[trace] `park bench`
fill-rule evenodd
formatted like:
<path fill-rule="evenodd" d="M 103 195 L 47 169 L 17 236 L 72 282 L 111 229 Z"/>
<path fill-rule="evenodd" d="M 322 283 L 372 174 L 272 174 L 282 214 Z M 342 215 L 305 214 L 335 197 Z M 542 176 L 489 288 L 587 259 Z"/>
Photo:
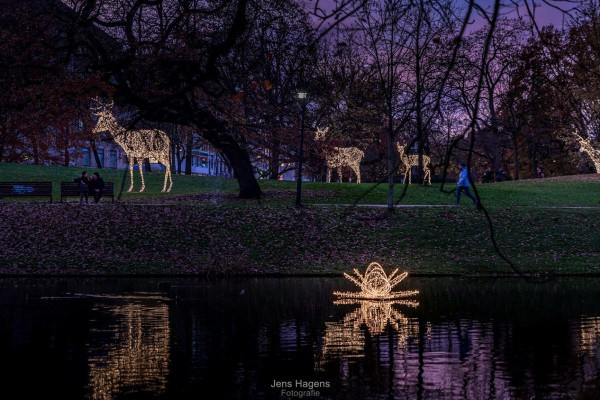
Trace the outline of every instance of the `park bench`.
<path fill-rule="evenodd" d="M 79 183 L 73 182 L 61 182 L 61 202 L 63 201 L 63 197 L 72 196 L 79 197 L 80 195 Z M 114 203 L 114 187 L 113 182 L 105 182 L 104 189 L 102 197 L 111 197 Z M 88 194 L 89 197 L 93 198 L 93 194 L 91 189 Z"/>
<path fill-rule="evenodd" d="M 30 196 L 49 197 L 52 203 L 52 182 L 0 182 L 0 198 L 5 197 L 13 197 Z"/>

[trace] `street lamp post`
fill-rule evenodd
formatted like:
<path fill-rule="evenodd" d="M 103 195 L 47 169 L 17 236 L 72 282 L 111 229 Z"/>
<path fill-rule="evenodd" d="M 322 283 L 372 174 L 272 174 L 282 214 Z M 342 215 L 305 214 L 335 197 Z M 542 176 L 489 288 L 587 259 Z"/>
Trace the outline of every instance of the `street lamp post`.
<path fill-rule="evenodd" d="M 302 107 L 301 118 L 301 124 L 300 139 L 298 164 L 297 181 L 296 207 L 301 207 L 301 195 L 302 175 L 303 153 L 304 129 L 304 124 L 306 108 L 307 95 L 306 91 L 303 89 L 297 93 L 297 97 L 300 102 Z"/>

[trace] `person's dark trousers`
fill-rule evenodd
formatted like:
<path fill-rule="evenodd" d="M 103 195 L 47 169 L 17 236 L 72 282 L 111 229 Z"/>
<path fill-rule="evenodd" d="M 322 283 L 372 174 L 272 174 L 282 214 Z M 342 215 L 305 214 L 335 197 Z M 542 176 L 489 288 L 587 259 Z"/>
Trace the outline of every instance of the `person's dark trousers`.
<path fill-rule="evenodd" d="M 86 188 L 80 190 L 80 199 L 79 203 L 81 204 L 83 203 L 83 199 L 85 196 L 85 201 L 87 205 L 88 201 L 88 189 Z"/>
<path fill-rule="evenodd" d="M 103 191 L 101 188 L 98 192 L 94 192 L 94 202 L 98 204 L 102 196 L 103 192 Z"/>
<path fill-rule="evenodd" d="M 473 200 L 474 205 L 477 205 L 477 203 L 476 199 L 472 194 L 469 189 L 469 186 L 458 186 L 456 202 L 457 206 L 460 202 L 460 200 L 461 192 L 464 191 L 467 196 Z"/>

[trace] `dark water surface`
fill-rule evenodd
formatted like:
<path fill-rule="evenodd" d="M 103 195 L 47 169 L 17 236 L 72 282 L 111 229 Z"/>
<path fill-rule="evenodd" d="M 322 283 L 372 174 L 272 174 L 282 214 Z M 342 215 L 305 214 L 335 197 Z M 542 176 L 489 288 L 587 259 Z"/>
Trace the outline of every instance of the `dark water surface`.
<path fill-rule="evenodd" d="M 600 399 L 600 279 L 565 278 L 537 285 L 516 279 L 409 278 L 400 284 L 399 290 L 418 289 L 417 305 L 378 303 L 334 304 L 333 290 L 355 290 L 350 282 L 342 278 L 277 278 L 217 280 L 186 278 L 0 278 L 0 398 L 15 392 L 18 399 L 134 399 L 157 398 L 190 399 L 277 399 L 281 398 L 390 399 Z"/>

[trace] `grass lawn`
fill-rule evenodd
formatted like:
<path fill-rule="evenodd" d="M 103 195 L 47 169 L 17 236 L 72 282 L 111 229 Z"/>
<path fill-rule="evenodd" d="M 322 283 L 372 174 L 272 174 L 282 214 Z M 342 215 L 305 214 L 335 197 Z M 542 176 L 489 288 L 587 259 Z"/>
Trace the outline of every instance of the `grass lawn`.
<path fill-rule="evenodd" d="M 356 268 L 362 270 L 372 261 L 379 261 L 386 269 L 394 267 L 420 274 L 510 275 L 515 273 L 497 254 L 490 239 L 490 230 L 484 213 L 476 210 L 466 198 L 460 207 L 400 208 L 390 214 L 383 208 L 320 206 L 352 203 L 385 204 L 387 185 L 303 183 L 303 210 L 294 209 L 295 182 L 260 181 L 266 196 L 259 202 L 234 200 L 238 184 L 232 179 L 195 176 L 175 176 L 172 194 L 161 194 L 163 174 L 154 172 L 147 175 L 146 193 L 124 193 L 121 202 L 80 207 L 73 203 L 49 205 L 45 200 L 2 199 L 0 203 L 0 274 L 62 274 L 247 273 L 339 273 Z M 600 274 L 600 175 L 587 175 L 477 185 L 479 193 L 489 213 L 499 249 L 511 260 L 518 271 L 529 274 Z M 55 200 L 59 198 L 60 181 L 72 181 L 82 170 L 77 168 L 32 166 L 0 163 L 0 181 L 52 180 L 55 186 Z M 450 205 L 455 198 L 440 192 L 440 186 L 425 187 L 412 184 L 400 204 Z M 102 170 L 101 175 L 119 187 L 124 171 Z M 398 193 L 404 188 L 399 184 L 394 190 Z"/>

